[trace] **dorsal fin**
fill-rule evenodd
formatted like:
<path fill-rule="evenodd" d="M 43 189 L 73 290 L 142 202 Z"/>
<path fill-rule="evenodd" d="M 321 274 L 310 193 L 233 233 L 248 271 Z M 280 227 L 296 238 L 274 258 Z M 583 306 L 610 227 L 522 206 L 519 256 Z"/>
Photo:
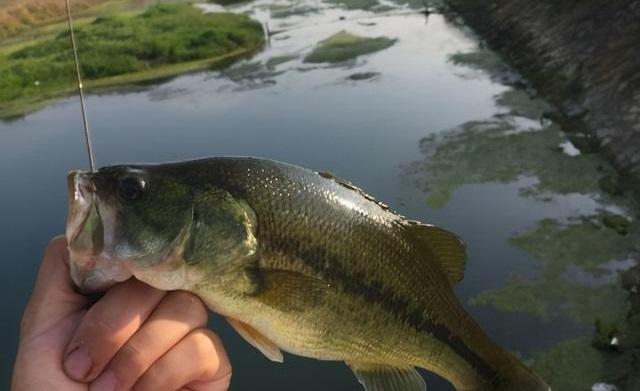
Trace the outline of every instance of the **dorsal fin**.
<path fill-rule="evenodd" d="M 383 209 L 383 210 L 388 211 L 397 215 L 389 206 L 377 200 L 372 196 L 366 193 L 364 190 L 348 181 L 344 179 L 337 177 L 329 172 L 324 171 L 322 172 L 316 172 L 323 178 L 332 180 L 338 184 L 361 195 L 361 196 L 367 200 L 375 203 Z"/>
<path fill-rule="evenodd" d="M 466 255 L 464 242 L 455 234 L 441 228 L 415 221 L 406 221 L 406 228 L 410 234 L 422 247 L 426 247 L 434 256 L 436 261 L 448 277 L 452 285 L 460 281 L 464 277 L 465 261 Z"/>

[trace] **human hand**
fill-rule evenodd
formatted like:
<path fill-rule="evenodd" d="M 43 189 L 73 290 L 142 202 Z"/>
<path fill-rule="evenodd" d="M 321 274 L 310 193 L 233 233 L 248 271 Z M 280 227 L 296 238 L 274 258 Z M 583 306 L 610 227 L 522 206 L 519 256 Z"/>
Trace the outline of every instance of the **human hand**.
<path fill-rule="evenodd" d="M 214 333 L 206 329 L 207 309 L 196 296 L 185 292 L 165 292 L 157 290 L 132 279 L 113 287 L 93 305 L 91 299 L 76 292 L 69 275 L 67 244 L 65 238 L 56 238 L 49 245 L 44 255 L 33 293 L 25 310 L 21 325 L 19 346 L 12 381 L 12 391 L 124 391 L 129 389 L 160 391 L 220 391 L 228 389 L 231 376 L 231 367 L 220 340 Z"/>

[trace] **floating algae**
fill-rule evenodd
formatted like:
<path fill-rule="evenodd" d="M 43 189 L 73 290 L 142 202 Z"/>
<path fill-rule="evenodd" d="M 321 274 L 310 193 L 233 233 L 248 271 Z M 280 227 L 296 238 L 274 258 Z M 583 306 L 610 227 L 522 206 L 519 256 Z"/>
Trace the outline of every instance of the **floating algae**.
<path fill-rule="evenodd" d="M 495 118 L 487 120 L 468 122 L 450 131 L 424 138 L 421 142 L 421 149 L 427 157 L 418 182 L 427 193 L 427 204 L 432 207 L 442 207 L 448 203 L 453 192 L 456 188 L 466 184 L 476 184 L 489 182 L 510 183 L 522 176 L 534 176 L 539 181 L 531 188 L 523 189 L 523 194 L 534 196 L 546 194 L 592 193 L 598 190 L 596 162 L 584 155 L 572 157 L 558 151 L 557 147 L 565 138 L 556 126 L 549 126 L 537 131 L 519 131 L 516 125 L 504 118 Z"/>
<path fill-rule="evenodd" d="M 592 347 L 588 338 L 579 338 L 574 340 L 566 341 L 547 351 L 535 354 L 530 361 L 531 367 L 547 381 L 553 390 L 570 391 L 584 391 L 591 390 L 594 384 L 613 381 L 623 374 L 629 366 L 624 357 L 615 354 L 600 351 Z"/>
<path fill-rule="evenodd" d="M 573 321 L 590 326 L 597 317 L 607 321 L 615 321 L 625 309 L 625 293 L 615 277 L 603 280 L 606 284 L 591 284 L 590 281 L 599 281 L 596 277 L 617 272 L 602 267 L 614 259 L 628 259 L 633 253 L 633 240 L 623 237 L 612 231 L 596 224 L 597 216 L 592 219 L 585 218 L 565 223 L 550 219 L 541 220 L 533 229 L 510 239 L 510 243 L 522 249 L 540 261 L 540 274 L 532 279 L 513 274 L 504 287 L 482 292 L 469 302 L 473 305 L 491 305 L 503 311 L 526 312 L 546 319 L 568 315 Z M 588 275 L 592 275 L 594 279 L 572 278 L 572 271 L 581 270 Z"/>
<path fill-rule="evenodd" d="M 356 73 L 352 74 L 347 77 L 348 80 L 355 81 L 368 80 L 380 76 L 380 72 L 363 72 L 361 73 Z"/>
<path fill-rule="evenodd" d="M 380 37 L 372 38 L 355 35 L 345 31 L 342 31 L 320 42 L 312 52 L 305 57 L 304 62 L 311 63 L 337 63 L 347 61 L 358 57 L 359 56 L 369 54 L 383 50 L 392 46 L 396 43 L 396 40 L 385 37 Z"/>
<path fill-rule="evenodd" d="M 328 0 L 329 4 L 330 3 L 336 4 L 342 7 L 351 10 L 359 9 L 366 10 L 370 10 L 380 5 L 380 3 L 376 0 Z"/>

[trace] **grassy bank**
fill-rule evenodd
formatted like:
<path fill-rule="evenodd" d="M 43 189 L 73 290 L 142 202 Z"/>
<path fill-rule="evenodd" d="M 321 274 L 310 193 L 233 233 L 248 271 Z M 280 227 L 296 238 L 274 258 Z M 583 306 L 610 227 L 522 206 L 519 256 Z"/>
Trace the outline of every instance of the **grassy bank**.
<path fill-rule="evenodd" d="M 182 4 L 158 4 L 137 15 L 116 15 L 100 17 L 91 23 L 79 26 L 77 33 L 83 73 L 89 88 L 101 88 L 167 77 L 207 67 L 214 63 L 258 49 L 264 43 L 261 25 L 244 15 L 228 14 L 205 14 L 190 5 Z M 0 52 L 0 73 L 4 74 L 0 82 L 0 117 L 17 115 L 35 109 L 47 101 L 73 91 L 75 84 L 68 32 L 61 32 L 55 36 L 39 40 L 32 44 Z"/>

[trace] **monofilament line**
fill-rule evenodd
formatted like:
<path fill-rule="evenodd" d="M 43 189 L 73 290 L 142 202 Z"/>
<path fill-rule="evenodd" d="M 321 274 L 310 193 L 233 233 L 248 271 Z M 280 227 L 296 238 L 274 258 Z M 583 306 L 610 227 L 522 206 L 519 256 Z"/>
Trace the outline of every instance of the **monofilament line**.
<path fill-rule="evenodd" d="M 80 100 L 83 121 L 85 140 L 89 158 L 90 167 L 92 172 L 96 172 L 91 134 L 89 126 L 85 102 L 84 91 L 77 47 L 74 33 L 72 15 L 71 13 L 70 0 L 65 0 L 68 25 L 74 57 L 77 79 L 78 89 Z"/>

